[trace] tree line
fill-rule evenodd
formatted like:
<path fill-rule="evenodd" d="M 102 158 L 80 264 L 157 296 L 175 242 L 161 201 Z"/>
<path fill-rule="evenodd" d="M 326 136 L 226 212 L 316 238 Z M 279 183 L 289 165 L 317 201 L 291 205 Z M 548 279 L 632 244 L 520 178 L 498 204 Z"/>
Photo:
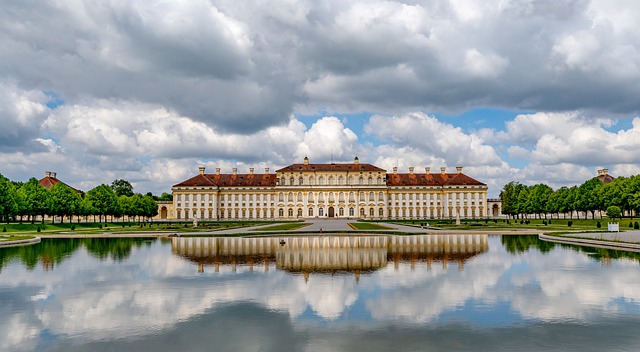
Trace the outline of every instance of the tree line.
<path fill-rule="evenodd" d="M 602 217 L 604 211 L 610 217 L 614 218 L 622 216 L 633 217 L 640 209 L 640 174 L 629 177 L 619 177 L 604 185 L 597 177 L 588 180 L 578 186 L 564 187 L 554 190 L 546 184 L 538 184 L 529 186 L 513 181 L 505 185 L 500 194 L 500 198 L 502 202 L 502 213 L 515 218 L 528 218 L 532 217 L 541 218 L 553 217 L 560 218 L 560 216 L 573 218 L 574 213 L 579 219 L 581 214 L 587 219 L 589 214 L 595 219 L 596 213 Z"/>
<path fill-rule="evenodd" d="M 78 222 L 82 218 L 87 222 L 91 216 L 95 222 L 97 217 L 99 222 L 106 221 L 110 216 L 112 220 L 126 218 L 133 221 L 155 217 L 158 213 L 158 206 L 156 200 L 170 200 L 171 196 L 164 193 L 162 197 L 155 197 L 149 193 L 145 195 L 133 192 L 133 188 L 129 182 L 124 180 L 116 180 L 110 185 L 101 184 L 85 193 L 77 191 L 61 182 L 55 184 L 48 189 L 41 185 L 35 177 L 23 183 L 10 180 L 0 174 L 0 221 L 6 222 L 15 221 L 29 221 L 33 222 L 37 219 L 43 222 L 46 216 L 50 217 L 53 222 L 64 222 L 66 217 L 70 222 L 75 216 Z"/>

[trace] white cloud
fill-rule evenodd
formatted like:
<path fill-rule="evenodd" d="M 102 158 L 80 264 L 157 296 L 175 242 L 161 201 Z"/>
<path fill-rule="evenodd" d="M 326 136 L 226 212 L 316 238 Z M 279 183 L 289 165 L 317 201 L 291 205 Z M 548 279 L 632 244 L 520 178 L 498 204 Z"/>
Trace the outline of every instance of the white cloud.
<path fill-rule="evenodd" d="M 365 131 L 382 141 L 389 141 L 396 147 L 401 147 L 413 149 L 422 154 L 424 159 L 433 158 L 438 158 L 445 161 L 450 166 L 476 166 L 480 165 L 493 166 L 499 165 L 501 161 L 493 148 L 485 143 L 478 135 L 464 133 L 461 129 L 442 122 L 431 116 L 421 113 L 413 113 L 400 116 L 387 117 L 383 116 L 372 116 L 369 122 L 365 127 Z"/>

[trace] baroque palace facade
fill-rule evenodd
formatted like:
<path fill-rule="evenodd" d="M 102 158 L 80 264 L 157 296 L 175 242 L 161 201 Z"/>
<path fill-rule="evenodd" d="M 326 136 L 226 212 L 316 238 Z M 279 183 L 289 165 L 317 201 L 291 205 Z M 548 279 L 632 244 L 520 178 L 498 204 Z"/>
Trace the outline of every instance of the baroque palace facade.
<path fill-rule="evenodd" d="M 205 174 L 205 167 L 200 167 L 197 175 L 172 187 L 173 201 L 159 203 L 159 218 L 181 220 L 286 219 L 317 218 L 415 219 L 464 218 L 487 218 L 487 185 L 462 173 L 462 167 L 457 167 L 455 173 L 447 173 L 445 168 L 441 168 L 439 173 L 431 173 L 428 167 L 423 174 L 415 172 L 413 167 L 409 168 L 409 173 L 398 173 L 395 167 L 392 173 L 370 164 L 360 163 L 357 157 L 350 163 L 311 164 L 306 156 L 303 163 L 290 165 L 270 174 L 268 167 L 263 174 L 256 174 L 251 167 L 249 174 L 238 174 L 234 167 L 232 174 L 222 174 L 218 168 L 214 174 Z"/>

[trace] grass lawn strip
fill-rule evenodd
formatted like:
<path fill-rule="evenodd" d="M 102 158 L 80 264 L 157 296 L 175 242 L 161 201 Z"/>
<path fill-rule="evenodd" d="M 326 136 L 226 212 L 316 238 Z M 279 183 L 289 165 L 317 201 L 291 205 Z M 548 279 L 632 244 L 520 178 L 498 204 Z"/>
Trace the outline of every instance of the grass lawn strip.
<path fill-rule="evenodd" d="M 33 239 L 35 238 L 35 236 L 27 235 L 0 235 L 0 242 L 17 241 Z"/>
<path fill-rule="evenodd" d="M 392 229 L 392 228 L 385 226 L 379 225 L 374 223 L 366 222 L 351 222 L 347 224 L 353 229 L 356 230 L 388 230 Z"/>

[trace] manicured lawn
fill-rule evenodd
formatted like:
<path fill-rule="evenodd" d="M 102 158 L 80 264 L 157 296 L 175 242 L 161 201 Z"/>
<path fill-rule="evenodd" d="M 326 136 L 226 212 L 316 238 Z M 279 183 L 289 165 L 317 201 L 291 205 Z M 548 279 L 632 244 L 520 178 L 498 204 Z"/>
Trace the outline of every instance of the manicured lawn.
<path fill-rule="evenodd" d="M 25 236 L 19 235 L 0 235 L 0 242 L 11 241 L 26 240 L 35 238 L 35 236 L 31 236 L 29 235 Z"/>
<path fill-rule="evenodd" d="M 385 226 L 384 226 L 369 222 L 351 222 L 347 224 L 355 230 L 388 230 L 392 228 Z"/>
<path fill-rule="evenodd" d="M 430 228 L 435 229 L 458 230 L 507 230 L 530 229 L 540 230 L 545 232 L 554 231 L 607 231 L 607 223 L 609 219 L 606 218 L 602 219 L 529 219 L 528 225 L 525 220 L 515 219 L 501 219 L 496 221 L 480 219 L 470 220 L 461 220 L 461 225 L 456 225 L 454 219 L 426 220 L 387 220 L 386 222 L 418 227 L 425 223 L 429 223 Z M 627 219 L 611 221 L 613 222 L 620 222 L 620 231 L 631 230 L 634 228 L 629 226 L 629 221 L 633 223 L 639 219 Z M 601 227 L 596 227 L 599 220 Z M 572 225 L 568 226 L 570 220 Z"/>
<path fill-rule="evenodd" d="M 253 229 L 250 231 L 285 231 L 296 230 L 307 226 L 311 224 L 307 223 L 299 222 L 295 222 L 293 223 L 285 223 L 272 226 L 265 227 L 257 229 Z"/>

